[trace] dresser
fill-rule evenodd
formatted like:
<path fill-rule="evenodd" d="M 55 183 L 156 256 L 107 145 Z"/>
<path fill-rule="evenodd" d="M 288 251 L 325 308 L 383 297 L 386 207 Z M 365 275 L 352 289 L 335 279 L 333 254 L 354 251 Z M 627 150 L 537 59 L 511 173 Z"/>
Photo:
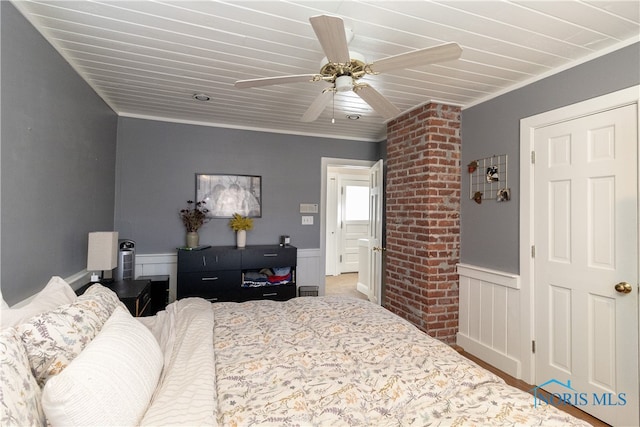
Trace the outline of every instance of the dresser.
<path fill-rule="evenodd" d="M 213 302 L 240 302 L 259 299 L 286 300 L 296 297 L 295 273 L 297 261 L 297 248 L 290 246 L 266 245 L 256 245 L 243 248 L 231 246 L 210 247 L 205 249 L 188 251 L 183 249 L 178 252 L 177 298 L 194 297 L 201 297 Z M 243 284 L 256 283 L 255 277 L 266 270 L 274 273 L 281 273 L 283 269 L 289 272 L 288 283 L 280 284 L 270 284 L 266 286 L 243 286 Z"/>

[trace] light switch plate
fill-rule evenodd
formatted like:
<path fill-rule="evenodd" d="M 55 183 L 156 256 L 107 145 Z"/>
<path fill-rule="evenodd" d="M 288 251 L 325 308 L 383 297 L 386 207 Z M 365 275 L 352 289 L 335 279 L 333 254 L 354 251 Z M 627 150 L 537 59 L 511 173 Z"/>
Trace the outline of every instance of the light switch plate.
<path fill-rule="evenodd" d="M 302 225 L 313 225 L 313 216 L 302 216 Z"/>
<path fill-rule="evenodd" d="M 301 203 L 300 206 L 300 213 L 318 213 L 318 204 L 313 204 Z"/>

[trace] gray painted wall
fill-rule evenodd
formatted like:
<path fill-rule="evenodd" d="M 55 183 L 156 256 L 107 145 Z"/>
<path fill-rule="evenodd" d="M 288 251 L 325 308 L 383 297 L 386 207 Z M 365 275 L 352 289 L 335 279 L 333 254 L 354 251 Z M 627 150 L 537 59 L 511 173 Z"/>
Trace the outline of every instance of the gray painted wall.
<path fill-rule="evenodd" d="M 463 110 L 461 131 L 462 137 L 461 258 L 460 262 L 519 274 L 519 167 L 520 119 L 565 106 L 636 85 L 640 84 L 640 44 L 636 44 L 627 47 L 473 107 Z M 471 160 L 499 154 L 508 154 L 508 175 L 512 198 L 510 202 L 502 203 L 486 200 L 480 205 L 469 199 L 469 177 L 465 167 Z"/>
<path fill-rule="evenodd" d="M 375 143 L 249 131 L 120 117 L 118 127 L 115 226 L 121 237 L 133 239 L 136 243 L 137 253 L 164 253 L 175 252 L 176 247 L 184 245 L 185 230 L 177 213 L 189 199 L 195 199 L 195 173 L 262 175 L 262 217 L 254 219 L 254 229 L 248 232 L 247 244 L 277 244 L 281 234 L 290 235 L 292 244 L 300 248 L 320 248 L 320 217 L 315 213 L 313 226 L 301 226 L 300 203 L 321 203 L 321 157 L 327 157 L 366 160 L 378 160 L 380 144 Z M 228 225 L 228 219 L 214 219 L 200 229 L 200 243 L 212 245 L 235 245 L 235 235 Z"/>
<path fill-rule="evenodd" d="M 0 4 L 1 76 L 1 223 L 1 283 L 4 300 L 12 304 L 40 290 L 52 275 L 68 276 L 86 269 L 87 232 L 113 229 L 116 136 L 117 116 L 73 70 L 9 2 L 3 0 Z"/>

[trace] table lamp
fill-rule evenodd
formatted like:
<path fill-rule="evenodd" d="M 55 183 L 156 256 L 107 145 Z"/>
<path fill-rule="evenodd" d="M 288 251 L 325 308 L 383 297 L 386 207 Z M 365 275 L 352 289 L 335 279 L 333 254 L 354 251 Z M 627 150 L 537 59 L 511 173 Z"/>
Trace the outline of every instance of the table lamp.
<path fill-rule="evenodd" d="M 91 278 L 91 283 L 99 282 L 104 279 L 104 271 L 114 269 L 117 265 L 118 236 L 118 232 L 89 232 L 88 245 L 87 270 L 92 271 Z M 100 271 L 100 277 L 98 274 L 96 271 Z"/>

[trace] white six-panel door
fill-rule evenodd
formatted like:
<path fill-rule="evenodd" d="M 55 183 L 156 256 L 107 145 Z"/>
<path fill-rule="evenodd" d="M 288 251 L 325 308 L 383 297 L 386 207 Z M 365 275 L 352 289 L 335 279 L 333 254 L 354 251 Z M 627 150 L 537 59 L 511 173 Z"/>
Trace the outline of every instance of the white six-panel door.
<path fill-rule="evenodd" d="M 574 394 L 575 402 L 581 409 L 613 425 L 638 425 L 638 398 L 638 164 L 637 106 L 634 104 L 536 129 L 534 136 L 535 156 L 534 177 L 534 236 L 535 248 L 534 275 L 535 382 L 552 392 Z M 621 284 L 616 291 L 615 284 L 627 283 L 633 288 L 629 294 Z M 570 389 L 559 384 L 570 382 Z"/>
<path fill-rule="evenodd" d="M 370 187 L 369 194 L 370 201 L 369 208 L 370 215 L 369 230 L 369 246 L 371 249 L 369 252 L 369 277 L 370 281 L 369 296 L 369 300 L 377 304 L 382 304 L 382 258 L 384 249 L 383 244 L 382 228 L 383 214 L 383 160 L 381 159 L 372 166 L 369 171 L 370 175 L 369 183 Z"/>

